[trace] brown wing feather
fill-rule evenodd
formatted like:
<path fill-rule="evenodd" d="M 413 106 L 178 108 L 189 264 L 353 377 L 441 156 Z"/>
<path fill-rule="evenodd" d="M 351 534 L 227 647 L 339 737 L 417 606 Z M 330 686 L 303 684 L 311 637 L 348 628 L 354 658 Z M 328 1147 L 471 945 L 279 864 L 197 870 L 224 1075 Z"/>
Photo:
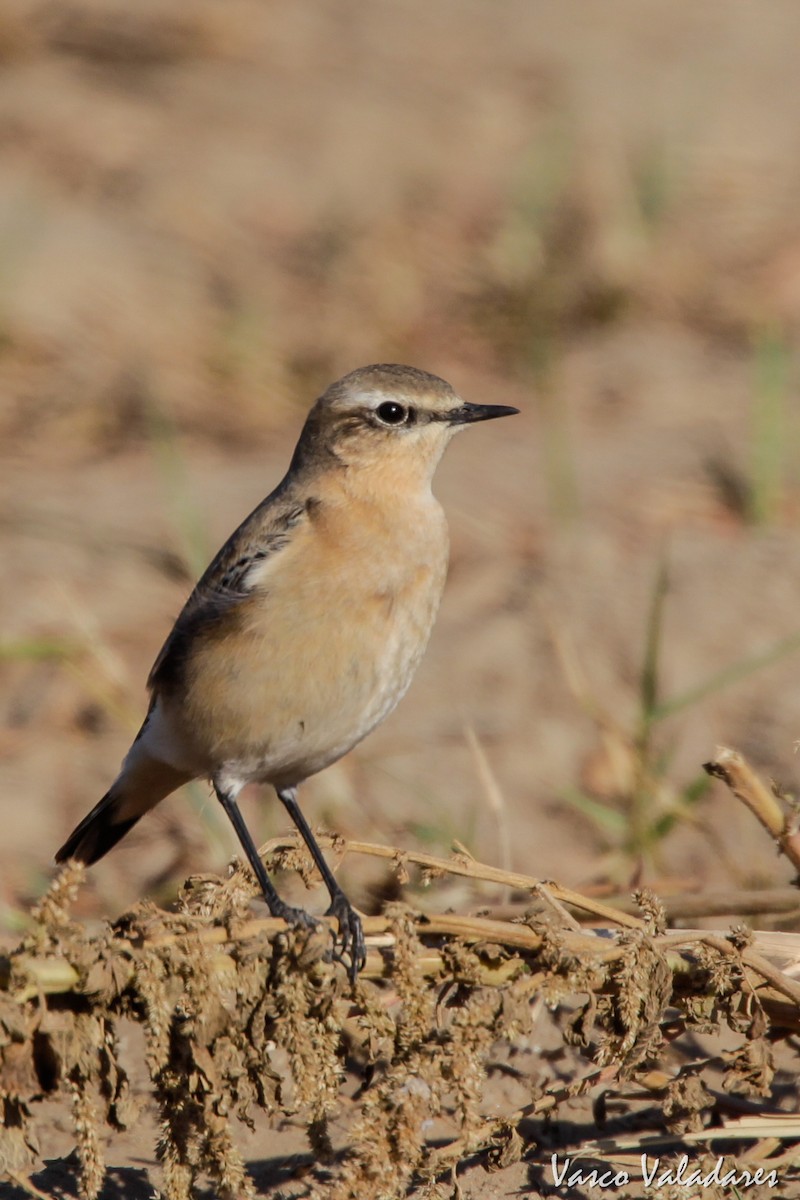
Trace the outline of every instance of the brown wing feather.
<path fill-rule="evenodd" d="M 190 646 L 202 629 L 212 623 L 222 629 L 225 616 L 250 594 L 253 585 L 248 581 L 253 567 L 282 549 L 288 544 L 293 531 L 317 502 L 310 500 L 299 502 L 287 497 L 282 485 L 254 510 L 237 529 L 219 551 L 191 593 L 155 661 L 146 684 L 154 695 L 159 691 L 172 689 L 180 683 Z"/>

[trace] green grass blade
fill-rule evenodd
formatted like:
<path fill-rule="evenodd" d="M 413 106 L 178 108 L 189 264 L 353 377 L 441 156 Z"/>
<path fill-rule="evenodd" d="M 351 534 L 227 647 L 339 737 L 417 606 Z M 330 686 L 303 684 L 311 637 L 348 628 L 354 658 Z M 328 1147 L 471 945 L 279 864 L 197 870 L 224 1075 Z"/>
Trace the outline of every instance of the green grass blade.
<path fill-rule="evenodd" d="M 776 662 L 800 649 L 800 631 L 781 640 L 769 649 L 761 653 L 734 663 L 716 673 L 702 683 L 677 696 L 656 705 L 651 715 L 652 723 L 660 721 L 696 704 L 707 697 Z"/>
<path fill-rule="evenodd" d="M 577 789 L 570 788 L 561 793 L 561 798 L 563 802 L 580 812 L 608 835 L 614 837 L 620 837 L 625 834 L 628 824 L 628 819 L 625 813 L 619 811 L 591 798 Z"/>
<path fill-rule="evenodd" d="M 752 415 L 752 470 L 749 503 L 749 518 L 755 524 L 768 524 L 778 518 L 784 479 L 787 449 L 787 398 L 789 393 L 791 356 L 785 340 L 776 330 L 766 329 L 757 338 L 755 348 L 755 377 Z"/>
<path fill-rule="evenodd" d="M 649 725 L 658 704 L 659 676 L 659 660 L 663 629 L 664 604 L 669 586 L 667 554 L 663 552 L 658 565 L 652 593 L 646 631 L 645 652 L 640 681 L 640 693 L 642 720 L 645 726 Z"/>
<path fill-rule="evenodd" d="M 65 639 L 41 637 L 8 641 L 0 641 L 0 662 L 25 661 L 63 661 L 75 657 L 81 652 L 76 644 Z"/>

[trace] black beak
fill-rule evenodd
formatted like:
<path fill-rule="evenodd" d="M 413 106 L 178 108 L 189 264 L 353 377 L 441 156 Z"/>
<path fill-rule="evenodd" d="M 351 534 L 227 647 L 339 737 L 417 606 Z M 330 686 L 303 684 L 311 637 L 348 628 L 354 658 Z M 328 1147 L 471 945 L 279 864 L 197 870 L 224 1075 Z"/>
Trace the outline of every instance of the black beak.
<path fill-rule="evenodd" d="M 516 414 L 521 411 L 514 407 L 501 405 L 487 405 L 464 403 L 459 407 L 441 415 L 443 419 L 453 425 L 465 424 L 488 420 Z"/>

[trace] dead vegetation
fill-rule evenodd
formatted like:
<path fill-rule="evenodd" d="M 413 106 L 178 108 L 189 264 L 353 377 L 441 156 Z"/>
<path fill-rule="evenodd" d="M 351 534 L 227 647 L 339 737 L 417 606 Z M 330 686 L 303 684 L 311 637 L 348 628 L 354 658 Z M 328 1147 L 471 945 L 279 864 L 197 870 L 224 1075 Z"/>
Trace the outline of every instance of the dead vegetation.
<path fill-rule="evenodd" d="M 534 1179 L 553 1142 L 553 1118 L 563 1117 L 583 1097 L 592 1101 L 593 1139 L 578 1137 L 584 1157 L 617 1165 L 652 1147 L 719 1146 L 751 1170 L 790 1172 L 800 1123 L 780 1102 L 796 1095 L 778 1061 L 800 1031 L 800 936 L 749 931 L 667 930 L 665 908 L 647 889 L 636 893 L 635 915 L 562 888 L 455 856 L 451 861 L 328 838 L 332 854 L 363 853 L 388 857 L 403 881 L 420 869 L 429 882 L 446 873 L 499 882 L 528 899 L 516 917 L 418 913 L 398 902 L 366 921 L 368 963 L 353 990 L 341 965 L 329 961 L 330 930 L 288 932 L 281 921 L 251 916 L 249 876 L 238 867 L 227 881 L 200 876 L 189 880 L 174 913 L 145 902 L 98 932 L 89 933 L 69 915 L 84 869 L 67 863 L 33 913 L 31 930 L 3 962 L 0 983 L 0 1084 L 3 1108 L 0 1159 L 9 1179 L 36 1196 L 30 1177 L 48 1138 L 36 1121 L 41 1102 L 59 1092 L 69 1098 L 80 1173 L 80 1196 L 95 1199 L 104 1184 L 104 1137 L 138 1119 L 117 1031 L 125 1020 L 142 1027 L 147 1069 L 160 1122 L 159 1156 L 168 1200 L 188 1199 L 200 1177 L 210 1178 L 214 1195 L 232 1199 L 258 1195 L 236 1140 L 237 1121 L 250 1126 L 260 1109 L 270 1121 L 303 1120 L 310 1152 L 297 1194 L 337 1198 L 402 1196 L 415 1186 L 428 1195 L 458 1194 L 456 1171 L 469 1160 L 492 1170 L 526 1158 Z M 486 1074 L 501 1069 L 514 1076 L 528 1100 L 502 1113 L 487 1113 L 483 1101 Z M 737 794 L 766 792 L 739 755 L 726 751 L 710 766 L 718 774 L 734 771 Z M 309 868 L 293 840 L 267 846 L 273 866 Z M 543 1023 L 558 1032 L 555 1051 L 542 1052 Z"/>
<path fill-rule="evenodd" d="M 621 1164 L 645 1145 L 717 1147 L 779 1170 L 784 1194 L 797 1139 L 795 933 L 730 934 L 730 922 L 799 929 L 800 891 L 787 885 L 794 833 L 783 813 L 760 846 L 749 842 L 744 808 L 730 821 L 696 766 L 722 731 L 793 786 L 800 701 L 795 660 L 800 562 L 794 416 L 800 328 L 800 174 L 792 109 L 798 97 L 796 13 L 731 5 L 711 18 L 699 6 L 592 8 L 573 5 L 380 5 L 264 4 L 13 0 L 0 15 L 3 271 L 0 292 L 0 440 L 3 458 L 0 771 L 7 801 L 0 880 L 0 933 L 25 940 L 0 965 L 1 1169 L 54 1195 L 38 1166 L 76 1131 L 87 1191 L 108 1165 L 104 1200 L 119 1200 L 118 1174 L 150 1159 L 153 1094 L 165 1116 L 162 1157 L 173 1195 L 189 1185 L 289 1194 L 431 1186 L 451 1193 L 450 1162 L 470 1200 L 546 1190 L 551 1149 Z M 387 843 L 444 848 L 456 837 L 502 867 L 515 864 L 615 890 L 599 903 L 496 872 L 498 906 L 486 917 L 467 916 L 475 863 L 459 857 L 414 905 L 452 903 L 458 914 L 371 918 L 369 970 L 352 996 L 318 940 L 301 947 L 249 914 L 246 879 L 195 881 L 181 913 L 141 907 L 105 931 L 82 922 L 185 875 L 226 850 L 203 803 L 166 806 L 70 906 L 59 890 L 26 927 L 47 859 L 134 733 L 142 664 L 215 544 L 279 477 L 284 445 L 316 390 L 347 369 L 376 358 L 414 362 L 452 378 L 469 398 L 519 404 L 527 431 L 476 459 L 461 445 L 443 481 L 455 541 L 450 590 L 415 698 L 335 775 L 311 783 L 307 808 L 331 826 Z M 261 1179 L 239 1111 L 297 1146 L 305 1121 L 311 1146 L 293 1178 Z M 646 608 L 665 617 L 643 660 L 637 637 Z M 669 543 L 669 602 L 651 581 L 663 542 Z M 633 876 L 652 882 L 667 918 L 646 897 L 623 894 Z M 460 753 L 461 699 L 476 733 L 472 758 Z M 432 870 L 387 849 L 386 874 Z M 766 816 L 776 797 L 745 788 Z M 398 929 L 416 977 L 402 977 Z M 481 1182 L 468 1163 L 507 1169 Z"/>

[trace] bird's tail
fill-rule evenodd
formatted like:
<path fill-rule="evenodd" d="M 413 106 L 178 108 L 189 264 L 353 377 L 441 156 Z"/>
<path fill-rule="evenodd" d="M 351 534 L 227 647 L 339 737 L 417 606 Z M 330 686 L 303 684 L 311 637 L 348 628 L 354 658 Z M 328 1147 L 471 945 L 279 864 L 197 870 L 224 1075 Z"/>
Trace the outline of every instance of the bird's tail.
<path fill-rule="evenodd" d="M 100 801 L 82 820 L 56 854 L 56 863 L 73 857 L 89 866 L 105 855 L 132 827 L 143 815 L 174 790 L 189 780 L 191 776 L 141 752 L 135 743 L 116 781 Z"/>

